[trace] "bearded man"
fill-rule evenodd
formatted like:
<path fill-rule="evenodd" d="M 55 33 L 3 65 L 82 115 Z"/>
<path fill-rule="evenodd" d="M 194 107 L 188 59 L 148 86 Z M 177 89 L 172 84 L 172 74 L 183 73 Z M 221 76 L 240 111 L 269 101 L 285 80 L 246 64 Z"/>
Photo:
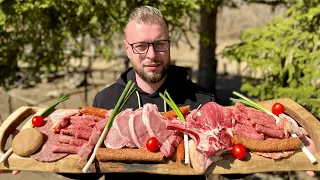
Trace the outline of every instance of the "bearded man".
<path fill-rule="evenodd" d="M 158 9 L 148 6 L 142 6 L 134 10 L 131 14 L 125 29 L 125 38 L 124 42 L 128 58 L 130 59 L 131 67 L 123 73 L 115 83 L 97 93 L 94 99 L 93 106 L 106 109 L 113 109 L 121 95 L 128 81 L 131 80 L 135 83 L 137 92 L 132 95 L 123 108 L 128 108 L 137 109 L 147 103 L 157 104 L 159 111 L 170 110 L 170 108 L 159 95 L 160 91 L 162 94 L 166 89 L 177 106 L 190 105 L 190 109 L 196 109 L 202 104 L 215 100 L 214 96 L 206 91 L 202 88 L 188 79 L 185 68 L 176 66 L 170 65 L 170 40 L 168 24 Z"/>

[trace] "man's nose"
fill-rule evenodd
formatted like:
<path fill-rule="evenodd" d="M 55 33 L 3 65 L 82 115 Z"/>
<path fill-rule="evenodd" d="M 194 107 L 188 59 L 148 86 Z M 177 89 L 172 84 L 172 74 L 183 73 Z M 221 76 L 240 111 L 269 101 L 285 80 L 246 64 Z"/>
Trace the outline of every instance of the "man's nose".
<path fill-rule="evenodd" d="M 156 50 L 155 52 L 153 45 L 149 45 L 149 48 L 147 52 L 147 58 L 152 59 L 156 58 L 155 57 Z"/>

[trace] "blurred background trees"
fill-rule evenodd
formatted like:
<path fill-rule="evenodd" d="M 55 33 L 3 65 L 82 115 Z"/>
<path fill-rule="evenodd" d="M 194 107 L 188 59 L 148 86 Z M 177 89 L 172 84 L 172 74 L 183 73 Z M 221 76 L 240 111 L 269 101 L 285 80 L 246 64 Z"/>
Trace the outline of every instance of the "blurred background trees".
<path fill-rule="evenodd" d="M 320 19 L 320 0 L 289 0 L 285 1 L 288 8 L 286 12 L 262 27 L 254 28 L 244 32 L 241 37 L 241 42 L 225 48 L 223 53 L 228 59 L 246 63 L 248 69 L 252 70 L 254 77 L 242 77 L 243 83 L 240 91 L 247 92 L 250 97 L 257 97 L 261 100 L 272 99 L 282 97 L 289 97 L 303 106 L 313 113 L 318 117 L 320 117 Z"/>
<path fill-rule="evenodd" d="M 242 34 L 241 42 L 226 48 L 222 54 L 230 60 L 235 60 L 241 63 L 247 63 L 247 68 L 253 72 L 252 76 L 243 78 L 243 84 L 241 90 L 250 96 L 263 100 L 281 97 L 289 97 L 295 100 L 312 112 L 320 116 L 320 102 L 319 31 L 320 0 L 184 0 L 180 1 L 172 0 L 139 0 L 135 1 L 125 0 L 27 0 L 23 1 L 17 0 L 0 0 L 0 85 L 7 89 L 14 88 L 15 83 L 20 79 L 22 74 L 28 74 L 29 79 L 37 79 L 41 75 L 54 74 L 65 69 L 71 59 L 84 56 L 88 49 L 85 42 L 90 41 L 89 53 L 93 60 L 97 57 L 102 57 L 107 61 L 117 56 L 116 49 L 112 42 L 122 31 L 130 12 L 136 7 L 142 5 L 150 5 L 159 8 L 169 23 L 171 36 L 173 43 L 184 41 L 192 46 L 188 39 L 188 32 L 198 33 L 199 37 L 199 66 L 197 74 L 197 83 L 214 93 L 216 88 L 216 70 L 217 66 L 216 51 L 216 29 L 217 13 L 225 6 L 237 8 L 246 3 L 261 3 L 273 6 L 284 4 L 288 10 L 283 14 L 264 26 L 247 31 Z"/>

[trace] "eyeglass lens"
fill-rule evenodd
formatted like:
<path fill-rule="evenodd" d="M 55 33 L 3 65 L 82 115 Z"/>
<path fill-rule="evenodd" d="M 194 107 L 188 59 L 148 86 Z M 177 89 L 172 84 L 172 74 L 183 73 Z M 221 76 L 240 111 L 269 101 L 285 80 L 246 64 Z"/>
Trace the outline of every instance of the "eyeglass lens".
<path fill-rule="evenodd" d="M 155 51 L 159 52 L 168 50 L 169 46 L 169 42 L 167 41 L 157 41 L 159 42 L 150 43 L 140 42 L 142 43 L 137 43 L 133 44 L 134 51 L 135 49 L 137 53 L 143 53 L 147 52 L 148 49 L 150 44 L 152 44 L 152 45 L 155 50 Z"/>

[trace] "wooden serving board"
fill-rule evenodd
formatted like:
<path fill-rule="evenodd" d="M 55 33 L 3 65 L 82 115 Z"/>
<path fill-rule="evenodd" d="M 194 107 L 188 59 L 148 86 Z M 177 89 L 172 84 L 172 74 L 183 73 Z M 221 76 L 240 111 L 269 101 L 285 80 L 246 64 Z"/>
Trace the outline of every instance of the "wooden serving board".
<path fill-rule="evenodd" d="M 265 158 L 251 153 L 243 160 L 239 160 L 235 159 L 229 154 L 224 155 L 224 158 L 214 163 L 207 169 L 206 174 L 236 174 L 234 173 L 244 174 L 262 172 L 289 171 L 303 170 L 320 171 L 320 164 L 312 164 L 303 152 L 299 149 L 295 154 L 288 158 L 282 159 L 277 161 Z M 184 165 L 179 162 L 166 161 L 165 163 L 159 164 L 145 164 L 131 163 L 109 162 L 100 162 L 96 161 L 89 167 L 89 172 L 102 172 L 106 173 L 111 172 L 121 172 L 125 173 L 138 172 L 143 172 L 157 174 L 190 175 L 197 174 L 189 165 Z M 70 155 L 58 161 L 50 163 L 46 163 L 40 162 L 28 157 L 25 158 L 12 154 L 5 162 L 0 164 L 0 169 L 7 170 L 18 170 L 39 171 L 43 171 L 65 173 L 82 173 L 81 169 L 85 166 L 85 162 L 81 161 L 78 155 Z M 298 104 L 290 99 L 286 98 L 278 99 L 260 102 L 258 103 L 269 110 L 275 102 L 281 102 L 285 107 L 285 112 L 297 121 L 309 134 L 316 146 L 316 152 L 313 153 L 317 160 L 320 161 L 320 123 L 313 115 Z M 0 127 L 0 143 L 1 141 L 0 157 L 2 157 L 4 153 L 4 147 L 9 136 L 21 123 L 27 119 L 27 123 L 22 128 L 30 127 L 31 120 L 32 116 L 42 113 L 43 108 L 23 106 L 10 115 Z M 55 111 L 63 111 L 63 109 L 59 109 Z"/>

